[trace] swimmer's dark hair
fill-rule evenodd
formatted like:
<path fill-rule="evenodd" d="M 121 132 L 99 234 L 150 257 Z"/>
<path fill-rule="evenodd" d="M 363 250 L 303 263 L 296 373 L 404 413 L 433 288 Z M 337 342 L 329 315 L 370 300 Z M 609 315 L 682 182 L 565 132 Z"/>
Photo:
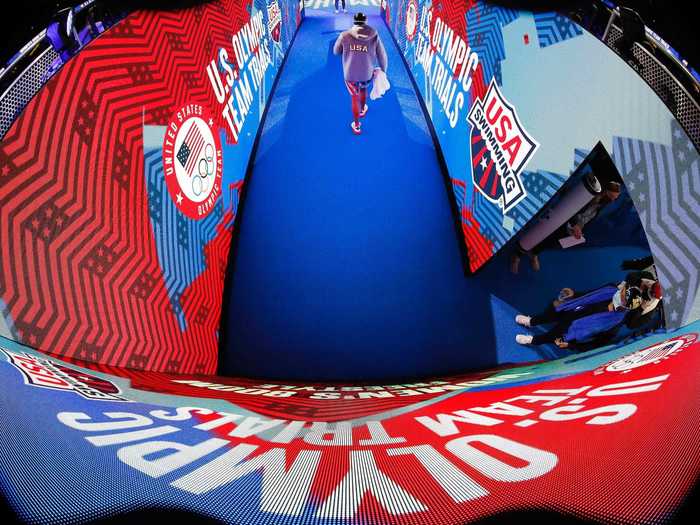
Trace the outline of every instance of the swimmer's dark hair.
<path fill-rule="evenodd" d="M 367 22 L 367 18 L 365 14 L 361 12 L 357 12 L 354 16 L 354 24 L 357 25 L 363 25 Z"/>

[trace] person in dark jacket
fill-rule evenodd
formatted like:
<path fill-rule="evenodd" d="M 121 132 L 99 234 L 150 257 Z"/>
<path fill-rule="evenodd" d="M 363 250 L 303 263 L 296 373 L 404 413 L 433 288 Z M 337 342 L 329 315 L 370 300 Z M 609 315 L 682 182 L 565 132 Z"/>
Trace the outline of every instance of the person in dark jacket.
<path fill-rule="evenodd" d="M 353 117 L 351 124 L 352 132 L 358 135 L 361 133 L 360 120 L 367 113 L 368 107 L 366 103 L 367 93 L 367 88 L 373 76 L 376 63 L 382 71 L 386 72 L 387 64 L 387 57 L 385 48 L 376 30 L 370 26 L 366 24 L 367 17 L 359 11 L 354 17 L 354 23 L 351 28 L 341 33 L 335 43 L 333 50 L 334 54 L 342 54 L 342 60 L 345 84 L 351 96 Z"/>
<path fill-rule="evenodd" d="M 638 287 L 641 291 L 641 302 L 640 307 L 635 309 L 628 317 L 625 321 L 626 326 L 631 329 L 635 329 L 647 326 L 650 321 L 654 319 L 655 314 L 660 307 L 663 296 L 663 290 L 656 276 L 655 269 L 651 266 L 651 272 L 648 268 L 640 271 L 633 271 L 628 274 L 625 280 L 627 285 Z"/>

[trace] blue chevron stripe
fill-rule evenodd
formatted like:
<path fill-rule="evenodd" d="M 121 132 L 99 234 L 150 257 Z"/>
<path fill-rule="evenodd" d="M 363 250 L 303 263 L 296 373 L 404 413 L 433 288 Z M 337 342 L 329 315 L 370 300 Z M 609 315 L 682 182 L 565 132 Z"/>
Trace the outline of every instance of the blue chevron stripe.
<path fill-rule="evenodd" d="M 540 47 L 544 48 L 576 37 L 584 33 L 582 29 L 575 23 L 569 19 L 557 13 L 548 12 L 546 13 L 535 13 L 534 18 Z"/>
<path fill-rule="evenodd" d="M 484 79 L 487 85 L 491 78 L 496 78 L 497 82 L 501 85 L 501 72 L 500 63 L 505 57 L 505 47 L 501 27 L 518 17 L 516 12 L 480 3 L 466 13 L 469 43 L 473 50 L 477 52 L 484 71 Z"/>
<path fill-rule="evenodd" d="M 479 193 L 476 198 L 475 215 L 481 224 L 482 234 L 492 241 L 496 247 L 499 247 L 509 239 L 509 233 L 504 230 L 502 225 L 503 221 L 503 215 L 498 205 L 494 204 L 489 201 Z"/>
<path fill-rule="evenodd" d="M 520 16 L 521 12 L 516 9 L 512 9 L 495 6 L 491 6 L 491 9 L 496 13 L 494 13 L 501 27 L 505 26 Z"/>
<path fill-rule="evenodd" d="M 458 185 L 453 183 L 452 186 L 457 205 L 459 210 L 461 211 L 465 203 L 466 191 L 464 187 Z"/>
<path fill-rule="evenodd" d="M 199 221 L 188 220 L 180 213 L 168 193 L 162 168 L 162 152 L 160 148 L 144 148 L 145 175 L 149 193 L 149 207 L 160 265 L 163 272 L 165 284 L 173 310 L 176 315 L 182 332 L 186 329 L 186 322 L 180 303 L 181 295 L 205 269 L 204 246 L 216 236 L 216 227 L 223 217 L 223 199 L 219 199 L 213 211 L 205 218 Z M 200 249 L 191 249 L 198 245 Z"/>
<path fill-rule="evenodd" d="M 572 171 L 576 169 L 590 153 L 590 150 L 586 150 L 577 148 L 574 151 L 574 161 Z"/>

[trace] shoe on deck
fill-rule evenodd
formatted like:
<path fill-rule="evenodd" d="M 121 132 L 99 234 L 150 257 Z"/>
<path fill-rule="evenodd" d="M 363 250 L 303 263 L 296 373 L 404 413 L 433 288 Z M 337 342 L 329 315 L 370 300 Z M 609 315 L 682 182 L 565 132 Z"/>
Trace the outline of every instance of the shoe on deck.
<path fill-rule="evenodd" d="M 335 14 L 338 14 L 339 12 L 339 10 L 337 9 L 335 9 Z"/>
<path fill-rule="evenodd" d="M 350 125 L 351 125 L 351 128 L 354 134 L 359 135 L 361 134 L 361 129 L 359 124 L 356 125 L 354 121 L 352 121 Z"/>
<path fill-rule="evenodd" d="M 528 345 L 532 344 L 533 338 L 533 336 L 531 335 L 518 334 L 515 339 L 517 343 L 521 344 L 522 345 Z"/>
<path fill-rule="evenodd" d="M 521 326 L 530 327 L 531 318 L 528 316 L 520 314 L 517 314 L 515 318 L 515 322 Z"/>
<path fill-rule="evenodd" d="M 368 110 L 368 106 L 369 105 L 365 104 L 362 110 L 361 110 L 359 115 L 360 117 L 361 118 L 365 116 Z"/>

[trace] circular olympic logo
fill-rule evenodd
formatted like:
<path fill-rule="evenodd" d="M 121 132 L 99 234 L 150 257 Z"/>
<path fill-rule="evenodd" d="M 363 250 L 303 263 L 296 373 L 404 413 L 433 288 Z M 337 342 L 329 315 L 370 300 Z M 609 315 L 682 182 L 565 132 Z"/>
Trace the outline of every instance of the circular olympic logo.
<path fill-rule="evenodd" d="M 410 41 L 415 37 L 417 31 L 418 21 L 418 5 L 417 0 L 409 0 L 407 5 L 406 12 L 406 27 L 405 25 L 407 39 Z"/>
<path fill-rule="evenodd" d="M 184 104 L 171 118 L 166 129 L 163 146 L 163 159 L 166 184 L 171 197 L 180 211 L 192 219 L 201 219 L 210 213 L 221 192 L 222 162 L 222 152 L 220 140 L 214 128 L 214 122 L 208 110 L 199 104 Z"/>
<path fill-rule="evenodd" d="M 696 342 L 697 334 L 685 334 L 679 337 L 671 339 L 637 351 L 604 365 L 597 373 L 614 372 L 627 373 L 634 369 L 651 364 L 658 364 Z"/>

